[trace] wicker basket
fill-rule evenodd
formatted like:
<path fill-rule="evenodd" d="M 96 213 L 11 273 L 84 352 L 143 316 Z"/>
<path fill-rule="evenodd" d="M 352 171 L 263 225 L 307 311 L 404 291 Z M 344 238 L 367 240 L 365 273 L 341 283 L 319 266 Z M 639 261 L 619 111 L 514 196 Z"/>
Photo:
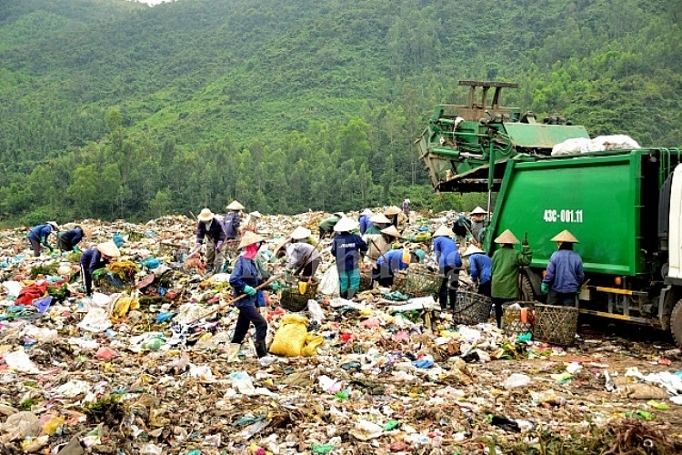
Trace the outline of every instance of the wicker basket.
<path fill-rule="evenodd" d="M 564 346 L 569 346 L 574 343 L 577 330 L 577 324 L 579 312 L 578 308 L 562 306 L 548 305 L 535 303 L 535 326 L 534 335 L 536 340 L 552 344 Z"/>
<path fill-rule="evenodd" d="M 319 280 L 313 278 L 310 284 L 307 285 L 306 293 L 300 294 L 297 282 L 287 283 L 287 286 L 282 289 L 280 300 L 280 306 L 292 312 L 297 312 L 305 310 L 307 307 L 308 300 L 315 299 L 316 294 L 319 283 Z"/>
<path fill-rule="evenodd" d="M 359 292 L 361 292 L 366 291 L 371 289 L 372 278 L 371 277 L 371 270 L 366 272 L 365 271 L 361 272 L 360 277 Z"/>
<path fill-rule="evenodd" d="M 442 282 L 442 277 L 437 274 L 416 268 L 411 267 L 404 271 L 396 273 L 394 280 L 394 289 L 399 291 L 407 296 L 416 297 L 437 296 Z M 398 278 L 399 273 L 403 273 L 402 277 Z"/>
<path fill-rule="evenodd" d="M 458 291 L 456 304 L 454 312 L 453 318 L 456 323 L 467 325 L 474 325 L 480 323 L 484 323 L 489 321 L 492 307 L 492 300 L 486 296 L 472 292 Z"/>
<path fill-rule="evenodd" d="M 527 333 L 533 335 L 535 322 L 534 307 L 539 302 L 531 301 L 516 301 L 504 306 L 504 314 L 502 320 L 502 328 L 505 335 L 514 338 Z M 510 308 L 513 304 L 517 304 L 526 309 L 527 313 L 526 323 L 522 321 L 522 309 Z"/>
<path fill-rule="evenodd" d="M 405 270 L 402 270 L 395 272 L 392 290 L 399 290 L 404 288 L 406 280 L 407 280 L 407 273 Z"/>

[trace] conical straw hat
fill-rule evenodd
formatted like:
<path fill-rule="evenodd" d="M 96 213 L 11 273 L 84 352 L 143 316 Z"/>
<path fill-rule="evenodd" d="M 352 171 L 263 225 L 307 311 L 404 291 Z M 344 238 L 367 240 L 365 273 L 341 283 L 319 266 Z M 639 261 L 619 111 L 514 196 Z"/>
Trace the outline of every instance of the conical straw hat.
<path fill-rule="evenodd" d="M 332 214 L 340 218 L 345 217 L 345 216 L 344 212 L 338 211 L 340 212 L 336 212 Z"/>
<path fill-rule="evenodd" d="M 97 245 L 97 250 L 102 254 L 109 257 L 113 258 L 117 258 L 121 255 L 119 249 L 113 241 L 107 241 Z"/>
<path fill-rule="evenodd" d="M 342 217 L 336 224 L 333 229 L 334 231 L 339 232 L 349 232 L 357 228 L 359 225 L 356 221 L 352 219 L 347 217 Z"/>
<path fill-rule="evenodd" d="M 384 215 L 385 214 L 380 213 L 370 217 L 370 221 L 373 223 L 382 224 L 387 224 L 392 222 Z"/>
<path fill-rule="evenodd" d="M 197 217 L 198 220 L 202 222 L 206 222 L 211 220 L 214 216 L 210 209 L 206 208 L 204 208 Z"/>
<path fill-rule="evenodd" d="M 400 238 L 401 236 L 400 232 L 398 230 L 395 226 L 392 225 L 388 227 L 381 230 L 382 233 L 396 238 Z"/>
<path fill-rule="evenodd" d="M 250 212 L 249 215 L 256 218 L 261 218 L 262 216 L 262 214 L 261 213 L 257 211 L 252 211 L 254 212 Z"/>
<path fill-rule="evenodd" d="M 365 208 L 361 214 L 361 215 L 368 216 L 373 216 L 373 212 L 368 208 Z"/>
<path fill-rule="evenodd" d="M 238 246 L 239 249 L 243 248 L 249 245 L 264 241 L 265 239 L 261 236 L 250 231 L 246 231 L 243 236 Z"/>
<path fill-rule="evenodd" d="M 506 229 L 501 235 L 494 239 L 494 242 L 500 244 L 519 244 L 520 242 L 515 236 L 509 229 Z"/>
<path fill-rule="evenodd" d="M 453 231 L 448 227 L 444 225 L 442 225 L 434 232 L 433 237 L 441 236 L 454 237 L 455 235 Z"/>
<path fill-rule="evenodd" d="M 237 201 L 235 200 L 230 203 L 230 204 L 226 206 L 226 209 L 231 210 L 243 210 L 244 208 L 244 206 Z"/>
<path fill-rule="evenodd" d="M 399 207 L 395 206 L 391 206 L 384 210 L 384 215 L 389 216 L 398 214 L 402 212 L 402 211 Z"/>
<path fill-rule="evenodd" d="M 296 240 L 300 240 L 305 239 L 311 236 L 312 234 L 311 230 L 301 226 L 298 226 L 290 235 L 291 238 Z"/>
<path fill-rule="evenodd" d="M 479 206 L 477 206 L 474 210 L 469 213 L 472 215 L 483 214 L 487 214 L 488 212 L 484 209 Z"/>
<path fill-rule="evenodd" d="M 462 255 L 462 257 L 467 257 L 477 253 L 483 253 L 483 250 L 472 244 L 468 246 L 468 247 Z"/>
<path fill-rule="evenodd" d="M 579 242 L 576 237 L 571 234 L 568 230 L 564 230 L 551 239 L 551 241 L 557 242 L 578 243 L 580 243 Z"/>
<path fill-rule="evenodd" d="M 273 252 L 274 255 L 277 255 L 278 252 L 288 244 L 292 241 L 291 240 L 290 238 L 284 237 L 280 242 L 275 245 Z"/>

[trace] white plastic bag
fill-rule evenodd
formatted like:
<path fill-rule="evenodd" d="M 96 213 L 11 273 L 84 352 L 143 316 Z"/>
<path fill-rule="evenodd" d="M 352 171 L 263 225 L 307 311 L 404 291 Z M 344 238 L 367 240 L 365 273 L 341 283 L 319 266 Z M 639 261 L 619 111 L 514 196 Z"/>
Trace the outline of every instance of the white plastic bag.
<path fill-rule="evenodd" d="M 319 304 L 315 300 L 311 299 L 308 302 L 308 311 L 311 317 L 311 320 L 320 324 L 325 320 L 325 316 Z"/>
<path fill-rule="evenodd" d="M 339 296 L 339 286 L 340 282 L 338 272 L 335 266 L 331 266 L 323 275 L 319 286 L 318 291 L 324 295 L 331 296 Z"/>

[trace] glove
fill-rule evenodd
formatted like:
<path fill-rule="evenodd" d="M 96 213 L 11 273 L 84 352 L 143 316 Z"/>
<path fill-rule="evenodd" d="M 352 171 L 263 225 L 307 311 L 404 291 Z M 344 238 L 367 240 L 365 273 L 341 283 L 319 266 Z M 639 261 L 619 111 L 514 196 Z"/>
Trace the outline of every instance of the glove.
<path fill-rule="evenodd" d="M 216 245 L 216 251 L 218 251 L 222 248 L 223 244 L 223 241 L 219 241 Z"/>
<path fill-rule="evenodd" d="M 40 242 L 42 244 L 46 244 L 46 237 L 41 237 Z"/>
<path fill-rule="evenodd" d="M 81 251 L 78 246 L 74 246 L 72 250 L 73 250 L 73 252 L 77 253 L 81 252 Z"/>
<path fill-rule="evenodd" d="M 201 243 L 196 243 L 192 250 L 189 252 L 188 256 L 192 256 L 198 252 L 201 247 Z"/>
<path fill-rule="evenodd" d="M 549 292 L 549 288 L 550 288 L 548 283 L 542 282 L 541 285 L 541 291 L 543 294 L 547 294 Z"/>
<path fill-rule="evenodd" d="M 256 295 L 257 290 L 248 285 L 245 285 L 243 291 L 244 293 L 250 296 L 252 296 Z"/>

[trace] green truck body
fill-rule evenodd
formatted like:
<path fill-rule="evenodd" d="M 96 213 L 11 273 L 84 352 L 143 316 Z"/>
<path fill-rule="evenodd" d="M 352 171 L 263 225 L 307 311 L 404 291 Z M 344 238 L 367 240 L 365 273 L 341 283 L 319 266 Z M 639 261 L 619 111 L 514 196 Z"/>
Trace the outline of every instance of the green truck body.
<path fill-rule="evenodd" d="M 557 157 L 550 156 L 552 147 L 565 139 L 587 137 L 585 129 L 561 120 L 549 120 L 549 124 L 524 123 L 518 109 L 497 107 L 491 112 L 483 100 L 479 105 L 472 101 L 475 87 L 497 88 L 495 99 L 499 105 L 499 87 L 494 83 L 468 83 L 472 88 L 470 104 L 446 117 L 441 105 L 416 144 L 435 189 L 439 191 L 486 191 L 497 194 L 495 207 L 488 207 L 492 214 L 483 247 L 491 256 L 496 246 L 492 240 L 508 228 L 520 238 L 526 234 L 533 252 L 532 265 L 521 270 L 523 300 L 544 300 L 540 290 L 542 275 L 557 244 L 550 239 L 566 228 L 580 241 L 574 248 L 582 256 L 586 278 L 579 300 L 580 312 L 654 326 L 670 331 L 682 348 L 682 164 L 682 152 L 678 149 L 660 148 L 604 151 Z M 486 111 L 487 119 L 474 120 L 482 109 Z"/>

